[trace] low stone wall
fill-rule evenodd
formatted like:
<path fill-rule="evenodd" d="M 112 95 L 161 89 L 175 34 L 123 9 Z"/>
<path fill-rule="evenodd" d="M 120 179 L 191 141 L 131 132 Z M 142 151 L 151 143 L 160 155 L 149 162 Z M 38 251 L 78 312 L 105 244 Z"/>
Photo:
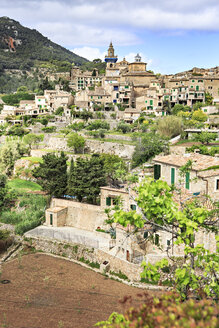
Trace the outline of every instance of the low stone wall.
<path fill-rule="evenodd" d="M 140 274 L 142 270 L 140 266 L 129 262 L 118 258 L 107 253 L 99 249 L 96 249 L 94 255 L 95 253 L 95 257 L 99 263 L 103 263 L 104 261 L 108 261 L 110 264 L 110 270 L 115 272 L 119 272 L 120 271 L 126 275 L 130 280 L 135 281 L 140 281 Z"/>
<path fill-rule="evenodd" d="M 117 155 L 123 158 L 131 159 L 135 149 L 135 146 L 133 145 L 122 144 L 118 143 L 110 142 L 105 142 L 103 138 L 103 141 L 95 140 L 96 139 L 92 140 L 86 140 L 86 148 L 87 146 L 89 152 L 94 153 L 106 153 L 114 155 Z"/>
<path fill-rule="evenodd" d="M 50 240 L 40 237 L 24 237 L 24 243 L 38 250 L 57 255 L 60 255 L 69 259 L 78 260 L 83 262 L 87 260 L 90 262 L 97 262 L 101 265 L 104 261 L 108 261 L 110 265 L 110 271 L 118 272 L 120 271 L 126 275 L 131 281 L 140 281 L 140 274 L 141 270 L 142 270 L 140 266 L 117 258 L 101 250 L 89 247 L 79 244 L 70 243 L 66 243 L 60 242 L 56 240 Z"/>

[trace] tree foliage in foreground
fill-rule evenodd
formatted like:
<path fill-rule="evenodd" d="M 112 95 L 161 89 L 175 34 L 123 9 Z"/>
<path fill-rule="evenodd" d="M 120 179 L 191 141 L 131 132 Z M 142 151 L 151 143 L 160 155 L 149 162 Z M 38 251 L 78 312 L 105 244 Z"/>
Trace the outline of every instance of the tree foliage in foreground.
<path fill-rule="evenodd" d="M 137 189 L 138 196 L 136 200 L 140 212 L 132 211 L 127 212 L 120 208 L 115 211 L 111 217 L 111 222 L 116 222 L 123 226 L 131 225 L 137 229 L 143 228 L 145 224 L 149 224 L 153 228 L 153 232 L 160 231 L 169 232 L 172 236 L 172 243 L 182 246 L 184 250 L 183 263 L 177 266 L 174 272 L 174 280 L 175 286 L 182 298 L 186 299 L 192 295 L 196 297 L 210 297 L 217 298 L 219 294 L 219 280 L 218 276 L 219 268 L 219 252 L 211 253 L 202 244 L 198 244 L 196 240 L 197 233 L 201 231 L 204 233 L 217 233 L 217 224 L 219 212 L 218 206 L 214 210 L 209 210 L 196 200 L 190 200 L 184 203 L 180 211 L 177 203 L 173 202 L 173 188 L 169 187 L 167 183 L 161 180 L 155 181 L 151 179 L 143 182 Z M 157 275 L 159 268 L 142 262 L 143 270 L 142 277 L 146 278 L 150 275 L 153 281 Z M 217 246 L 219 249 L 219 239 L 216 235 Z"/>
<path fill-rule="evenodd" d="M 198 302 L 191 300 L 181 303 L 179 295 L 173 293 L 165 294 L 159 297 L 152 297 L 145 293 L 146 294 L 140 295 L 143 303 L 138 307 L 132 307 L 123 314 L 119 314 L 115 312 L 111 314 L 108 320 L 97 323 L 96 326 L 104 328 L 127 328 L 131 327 L 146 328 L 216 328 L 219 324 L 219 320 L 217 316 L 218 311 L 217 307 L 212 305 L 210 301 L 204 300 Z M 123 302 L 127 302 L 130 298 L 126 297 Z"/>
<path fill-rule="evenodd" d="M 45 154 L 47 155 L 42 156 L 43 161 L 38 167 L 33 170 L 33 177 L 37 178 L 37 182 L 42 186 L 43 190 L 47 191 L 50 195 L 58 197 L 62 197 L 64 195 L 67 188 L 67 158 L 63 152 L 61 152 L 60 156 L 56 156 L 55 154 L 51 153 Z"/>

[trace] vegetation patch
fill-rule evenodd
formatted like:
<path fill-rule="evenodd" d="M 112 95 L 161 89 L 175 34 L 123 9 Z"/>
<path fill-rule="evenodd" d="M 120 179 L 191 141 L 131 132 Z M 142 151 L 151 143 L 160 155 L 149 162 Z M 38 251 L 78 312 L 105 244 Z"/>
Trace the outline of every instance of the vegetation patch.
<path fill-rule="evenodd" d="M 42 190 L 41 186 L 38 184 L 34 182 L 30 181 L 24 180 L 18 178 L 16 179 L 10 180 L 8 183 L 9 188 L 19 191 L 37 191 Z"/>
<path fill-rule="evenodd" d="M 113 271 L 110 271 L 110 274 L 118 277 L 121 279 L 126 280 L 128 280 L 128 277 L 123 273 L 119 270 L 119 272 L 118 273 Z"/>
<path fill-rule="evenodd" d="M 4 223 L 11 224 L 15 225 L 15 232 L 22 235 L 23 233 L 36 227 L 41 224 L 44 218 L 45 207 L 46 205 L 46 201 L 45 197 L 41 195 L 28 194 L 25 193 L 17 198 L 17 206 L 9 210 L 3 210 L 0 216 L 0 221 Z"/>

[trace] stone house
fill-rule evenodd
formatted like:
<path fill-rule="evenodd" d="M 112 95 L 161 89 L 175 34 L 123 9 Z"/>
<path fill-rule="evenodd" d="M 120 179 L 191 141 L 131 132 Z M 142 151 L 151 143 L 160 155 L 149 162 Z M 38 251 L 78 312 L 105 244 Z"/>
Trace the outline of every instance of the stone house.
<path fill-rule="evenodd" d="M 157 179 L 161 178 L 165 180 L 169 185 L 174 184 L 182 188 L 185 188 L 190 195 L 199 194 L 207 195 L 215 200 L 219 200 L 219 158 L 210 156 L 203 155 L 196 153 L 187 153 L 182 156 L 178 155 L 156 156 L 153 161 L 154 161 L 154 178 Z M 185 165 L 189 160 L 192 162 L 192 169 L 186 173 L 186 176 L 182 178 L 179 171 L 180 167 Z"/>

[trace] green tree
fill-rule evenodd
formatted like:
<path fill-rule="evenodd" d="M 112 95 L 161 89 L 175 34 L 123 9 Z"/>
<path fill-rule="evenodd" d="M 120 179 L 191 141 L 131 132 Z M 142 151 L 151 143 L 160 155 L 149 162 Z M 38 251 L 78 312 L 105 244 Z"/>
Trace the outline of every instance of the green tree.
<path fill-rule="evenodd" d="M 206 105 L 212 105 L 213 103 L 213 99 L 214 99 L 212 95 L 208 92 L 206 92 L 205 95 L 205 101 Z"/>
<path fill-rule="evenodd" d="M 46 90 L 52 90 L 54 89 L 54 85 L 48 80 L 48 77 L 46 77 L 41 83 L 39 86 L 39 89 L 43 91 Z"/>
<path fill-rule="evenodd" d="M 203 131 L 200 133 L 194 134 L 193 138 L 194 140 L 202 143 L 203 144 L 208 144 L 212 141 L 216 140 L 217 136 L 217 133 L 211 133 L 204 131 Z"/>
<path fill-rule="evenodd" d="M 108 184 L 114 186 L 118 186 L 119 183 L 121 178 L 120 176 L 121 176 L 119 171 L 124 171 L 124 175 L 126 175 L 128 171 L 127 165 L 126 164 L 122 158 L 117 155 L 105 154 L 106 153 L 100 155 L 100 157 L 104 163 L 104 169 L 106 173 L 107 181 Z"/>
<path fill-rule="evenodd" d="M 90 122 L 86 128 L 88 130 L 95 130 L 102 129 L 109 130 L 110 128 L 109 122 L 108 124 L 107 121 L 101 120 L 95 120 L 91 122 Z"/>
<path fill-rule="evenodd" d="M 38 167 L 33 170 L 33 176 L 37 179 L 38 183 L 42 186 L 43 190 L 47 191 L 51 196 L 61 197 L 65 194 L 67 187 L 67 158 L 62 151 L 59 157 L 52 153 L 49 153 L 41 157 L 43 161 Z"/>
<path fill-rule="evenodd" d="M 68 191 L 69 195 L 75 196 L 79 202 L 84 201 L 94 204 L 97 204 L 99 199 L 100 187 L 106 185 L 106 177 L 104 167 L 104 163 L 102 159 L 101 159 L 99 155 L 92 155 L 90 160 L 81 157 L 77 158 L 75 165 L 72 168 L 70 172 L 68 187 Z"/>
<path fill-rule="evenodd" d="M 181 111 L 185 112 L 189 112 L 191 111 L 191 107 L 182 105 L 183 104 L 175 104 L 172 110 L 172 114 L 175 115 L 176 115 Z"/>
<path fill-rule="evenodd" d="M 85 145 L 85 141 L 86 142 L 84 137 L 79 135 L 76 133 L 70 133 L 67 137 L 67 143 L 68 147 L 73 148 L 75 152 L 75 153 L 79 153 L 83 151 Z"/>
<path fill-rule="evenodd" d="M 29 147 L 22 142 L 18 139 L 14 139 L 10 138 L 6 140 L 6 141 L 0 149 L 0 172 L 2 172 L 9 176 L 13 173 L 14 165 L 16 160 L 20 158 L 25 154 L 29 154 Z"/>
<path fill-rule="evenodd" d="M 17 93 L 23 92 L 28 93 L 28 90 L 27 86 L 21 86 L 17 89 Z"/>
<path fill-rule="evenodd" d="M 33 134 L 34 133 L 30 133 L 26 135 L 23 138 L 23 142 L 28 145 L 29 145 L 30 149 L 32 146 L 32 145 L 40 143 L 42 140 L 43 142 L 44 136 L 43 134 L 39 135 Z"/>
<path fill-rule="evenodd" d="M 169 149 L 168 142 L 163 138 L 160 135 L 152 133 L 145 133 L 143 137 L 137 138 L 137 144 L 135 148 L 135 150 L 132 157 L 132 167 L 135 167 L 140 165 L 146 162 L 155 156 L 162 152 L 168 152 Z"/>
<path fill-rule="evenodd" d="M 1 174 L 0 175 L 0 212 L 1 210 L 5 205 L 5 201 L 7 194 L 8 190 L 7 185 L 7 177 L 5 175 Z"/>
<path fill-rule="evenodd" d="M 49 120 L 45 117 L 41 118 L 40 119 L 40 123 L 46 127 L 48 124 Z"/>
<path fill-rule="evenodd" d="M 55 112 L 55 115 L 62 116 L 62 115 L 64 112 L 64 108 L 61 106 L 57 108 Z"/>
<path fill-rule="evenodd" d="M 166 112 L 167 114 L 171 114 L 171 104 L 169 100 L 164 100 L 163 102 L 163 106 L 162 110 Z"/>
<path fill-rule="evenodd" d="M 200 122 L 205 122 L 207 120 L 207 116 L 201 109 L 197 109 L 199 110 L 194 111 L 192 115 L 192 119 Z"/>

